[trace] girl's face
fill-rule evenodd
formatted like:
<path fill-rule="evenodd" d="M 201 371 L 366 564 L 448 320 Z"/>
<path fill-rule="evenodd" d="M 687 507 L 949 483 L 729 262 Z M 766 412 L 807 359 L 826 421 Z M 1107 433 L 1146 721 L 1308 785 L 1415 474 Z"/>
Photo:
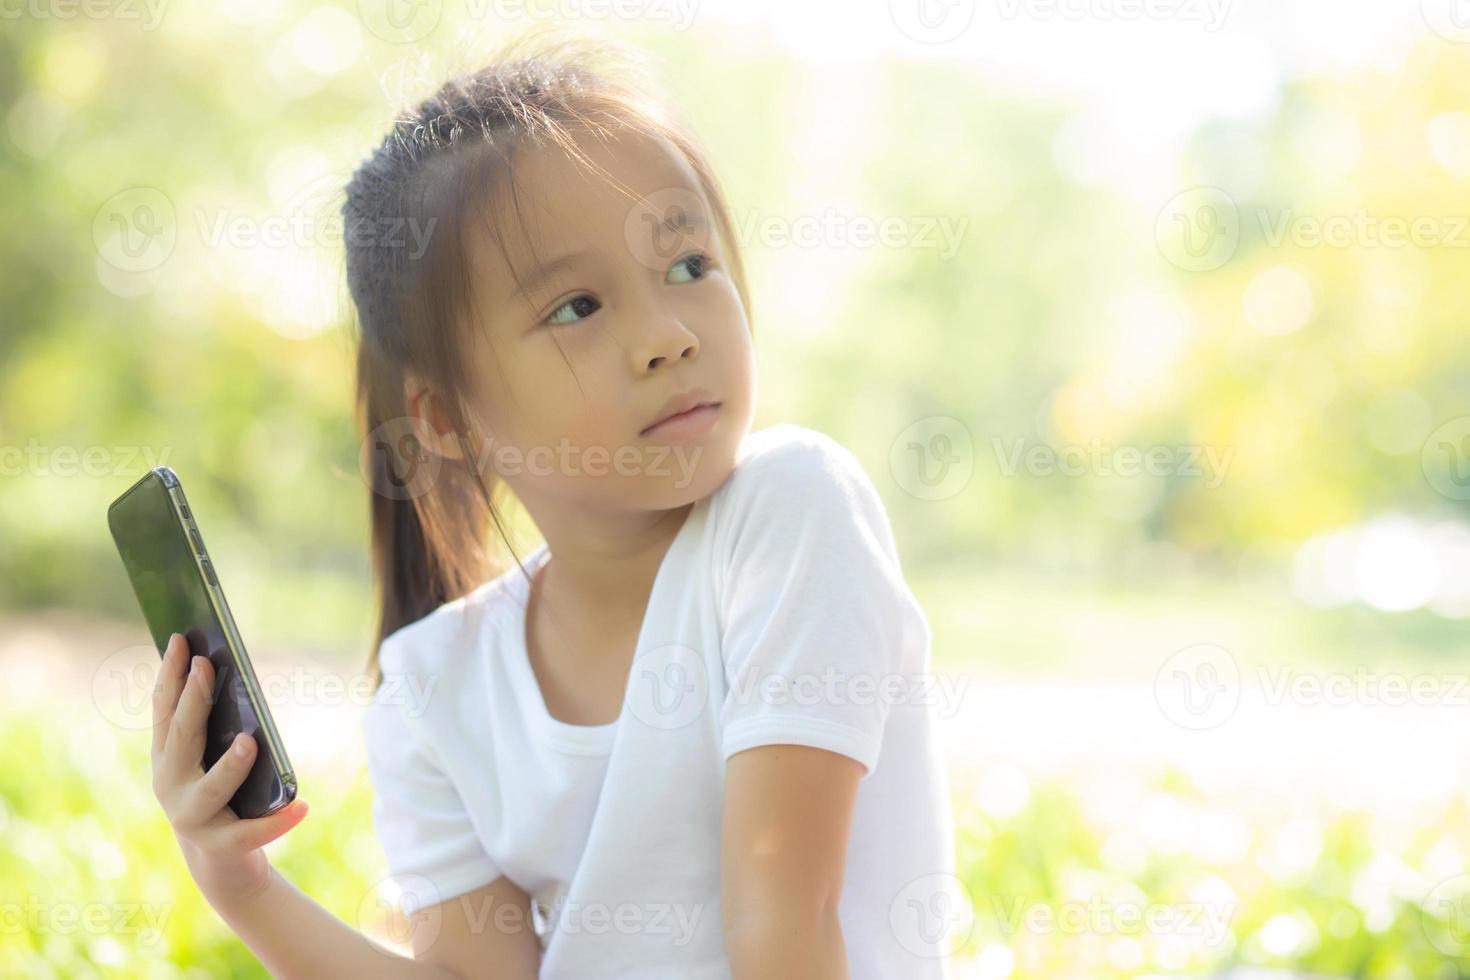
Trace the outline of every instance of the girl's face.
<path fill-rule="evenodd" d="M 749 327 L 704 195 L 691 168 L 675 150 L 661 142 L 631 134 L 614 141 L 580 138 L 582 152 L 638 196 L 632 199 L 553 147 L 526 146 L 517 151 L 515 197 L 528 240 L 495 245 L 479 221 L 468 230 L 479 351 L 472 371 L 481 393 L 475 407 L 486 432 L 480 460 L 527 502 L 560 501 L 617 511 L 673 508 L 705 497 L 726 479 L 753 418 L 756 368 Z M 663 415 L 669 398 L 698 388 L 719 403 L 709 428 L 680 438 L 644 430 Z M 519 225 L 514 205 L 503 210 L 513 237 Z"/>

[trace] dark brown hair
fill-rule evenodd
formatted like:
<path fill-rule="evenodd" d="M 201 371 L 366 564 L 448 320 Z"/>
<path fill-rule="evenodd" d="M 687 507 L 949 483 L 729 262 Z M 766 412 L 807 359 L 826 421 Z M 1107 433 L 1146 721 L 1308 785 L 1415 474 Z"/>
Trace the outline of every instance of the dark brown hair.
<path fill-rule="evenodd" d="M 373 570 L 378 597 L 378 624 L 367 666 L 376 686 L 379 676 L 378 650 L 386 637 L 510 567 L 493 555 L 487 538 L 491 522 L 513 556 L 500 509 L 479 465 L 467 419 L 472 381 L 463 351 L 473 317 L 466 232 L 470 227 L 487 228 L 495 245 L 504 250 L 503 224 L 496 218 L 515 197 L 514 162 L 518 146 L 552 145 L 589 168 L 598 169 L 578 151 L 574 131 L 608 136 L 624 130 L 665 141 L 689 163 L 711 208 L 732 281 L 748 311 L 751 304 L 728 208 L 706 156 L 688 125 L 650 91 L 646 63 L 618 44 L 545 30 L 520 37 L 502 49 L 486 68 L 452 78 L 417 106 L 395 119 L 385 140 L 353 171 L 342 207 L 347 283 L 357 315 L 357 394 L 364 472 L 368 475 Z M 464 452 L 464 461 L 431 458 L 409 424 L 405 385 L 414 377 L 435 393 Z M 426 233 L 427 246 L 416 255 L 404 227 Z M 480 203 L 493 204 L 487 216 L 474 209 Z"/>

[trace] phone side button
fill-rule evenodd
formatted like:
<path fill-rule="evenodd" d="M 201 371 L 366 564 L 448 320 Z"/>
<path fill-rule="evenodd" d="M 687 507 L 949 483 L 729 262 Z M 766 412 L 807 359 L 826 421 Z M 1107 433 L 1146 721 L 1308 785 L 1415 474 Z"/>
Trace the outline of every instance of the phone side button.
<path fill-rule="evenodd" d="M 204 572 L 206 579 L 210 585 L 218 586 L 218 582 L 216 578 L 214 570 L 211 563 L 208 559 L 201 560 L 201 566 Z"/>

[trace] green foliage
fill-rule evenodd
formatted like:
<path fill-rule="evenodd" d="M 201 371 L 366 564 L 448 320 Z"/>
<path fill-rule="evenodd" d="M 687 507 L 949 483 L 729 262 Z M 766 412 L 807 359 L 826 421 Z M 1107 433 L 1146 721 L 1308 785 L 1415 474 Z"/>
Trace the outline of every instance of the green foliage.
<path fill-rule="evenodd" d="M 0 717 L 0 888 L 7 918 L 0 932 L 0 975 L 7 977 L 148 977 L 152 978 L 269 977 L 250 953 L 203 900 L 188 873 L 166 819 L 149 790 L 148 731 L 119 731 L 94 712 L 76 711 L 70 724 L 59 724 L 49 712 L 24 709 Z M 335 914 L 359 927 L 360 905 L 384 871 L 369 819 L 369 790 L 364 773 L 358 773 L 328 798 L 314 798 L 306 821 L 268 849 L 280 871 Z"/>
<path fill-rule="evenodd" d="M 1404 896 L 1382 870 L 1388 859 L 1373 842 L 1375 829 L 1367 815 L 1341 812 L 1321 827 L 1322 850 L 1308 866 L 1287 872 L 1270 866 L 1280 827 L 1260 820 L 1247 826 L 1252 844 L 1239 859 L 1223 864 L 1156 842 L 1141 853 L 1103 841 L 1070 784 L 1060 782 L 1034 787 L 1025 808 L 998 818 L 959 798 L 961 876 L 977 913 L 968 952 L 981 955 L 985 946 L 1005 946 L 1014 958 L 1013 980 L 1065 977 L 1210 976 L 1230 968 L 1275 968 L 1324 977 L 1458 979 L 1468 965 L 1433 946 L 1418 895 Z M 1235 814 L 1230 801 L 1205 796 L 1177 775 L 1163 773 L 1146 790 L 1150 803 L 1182 808 L 1201 823 Z M 1400 865 L 1411 879 L 1434 841 L 1464 838 L 1465 805 L 1459 802 L 1433 815 Z M 1261 942 L 1266 930 L 1294 939 L 1295 951 L 1284 955 Z M 1370 924 L 1364 904 L 1376 909 Z"/>
<path fill-rule="evenodd" d="M 1429 816 L 1400 855 L 1390 858 L 1375 842 L 1375 827 L 1368 815 L 1345 812 L 1323 820 L 1320 849 L 1310 864 L 1284 872 L 1269 865 L 1282 827 L 1261 817 L 1243 825 L 1251 845 L 1232 861 L 1213 861 L 1140 832 L 1141 847 L 1121 845 L 1080 800 L 1082 781 L 1061 778 L 1029 787 L 1024 806 L 1000 816 L 983 810 L 971 768 L 960 766 L 954 784 L 958 866 L 976 920 L 957 957 L 991 957 L 1003 945 L 1014 958 L 1013 980 L 1065 977 L 1124 978 L 1151 971 L 1200 976 L 1228 965 L 1268 966 L 1358 978 L 1457 977 L 1456 964 L 1430 943 L 1417 897 L 1400 894 L 1384 866 L 1425 869 L 1431 848 L 1448 840 L 1466 847 L 1467 808 L 1462 800 Z M 267 977 L 266 973 L 200 897 L 148 787 L 147 732 L 119 732 L 94 715 L 65 727 L 41 711 L 18 711 L 0 716 L 0 894 L 5 895 L 7 920 L 0 932 L 0 974 L 9 977 Z M 301 825 L 270 848 L 274 864 L 296 885 L 353 927 L 375 932 L 371 899 L 385 871 L 371 828 L 367 777 L 361 771 L 314 778 L 311 813 Z M 1184 813 L 1192 826 L 1242 818 L 1235 800 L 1204 794 L 1180 774 L 1161 770 L 1141 791 L 1149 805 Z M 1293 955 L 1272 955 L 1259 942 L 1262 929 L 1281 929 L 1284 920 L 1304 938 Z M 1369 926 L 1364 906 L 1383 909 Z M 1131 823 L 1149 826 L 1142 812 Z"/>

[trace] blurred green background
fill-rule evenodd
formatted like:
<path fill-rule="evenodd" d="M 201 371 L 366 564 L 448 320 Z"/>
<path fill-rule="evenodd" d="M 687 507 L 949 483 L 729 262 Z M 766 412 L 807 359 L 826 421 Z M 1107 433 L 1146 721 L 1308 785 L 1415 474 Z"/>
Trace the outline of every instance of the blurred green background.
<path fill-rule="evenodd" d="M 975 914 L 953 935 L 955 977 L 1119 977 L 1279 970 L 1333 977 L 1470 977 L 1467 625 L 1470 612 L 1470 35 L 1436 5 L 1222 4 L 1214 27 L 1182 0 L 1130 18 L 1108 3 L 890 4 L 701 4 L 453 3 L 76 5 L 38 1 L 6 8 L 0 33 L 0 597 L 0 974 L 7 976 L 264 976 L 196 893 L 151 794 L 137 703 L 153 653 L 105 527 L 105 506 L 154 464 L 181 473 L 250 649 L 266 672 L 358 679 L 373 623 L 337 209 L 341 186 L 399 106 L 523 26 L 564 18 L 643 48 L 711 151 L 743 233 L 762 381 L 757 427 L 788 420 L 825 431 L 856 452 L 886 500 L 908 577 L 933 626 L 935 668 L 968 684 L 946 724 L 963 888 Z M 356 723 L 364 697 L 317 688 L 278 707 L 312 814 L 270 853 L 289 878 L 349 922 L 391 943 Z M 1018 914 L 1084 909 L 1084 926 L 1047 928 Z M 1190 678 L 1223 695 L 1231 711 L 1199 706 Z M 1127 910 L 1162 910 L 1159 927 L 1120 924 Z M 1224 919 L 1218 934 L 1183 924 L 1211 911 Z"/>

